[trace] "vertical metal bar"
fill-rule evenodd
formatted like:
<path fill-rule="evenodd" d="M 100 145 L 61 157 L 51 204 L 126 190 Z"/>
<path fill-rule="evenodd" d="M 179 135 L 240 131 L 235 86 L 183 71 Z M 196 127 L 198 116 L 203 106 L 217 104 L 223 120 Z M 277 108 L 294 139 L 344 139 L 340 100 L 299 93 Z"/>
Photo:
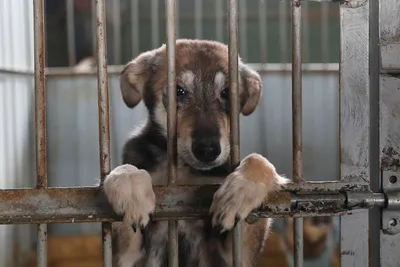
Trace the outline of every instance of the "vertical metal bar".
<path fill-rule="evenodd" d="M 167 40 L 166 45 L 168 61 L 167 70 L 168 89 L 167 92 L 168 103 L 167 114 L 167 139 L 168 175 L 168 184 L 173 186 L 176 182 L 176 168 L 175 163 L 176 161 L 174 157 L 176 156 L 175 150 L 176 126 L 176 84 L 175 55 L 176 33 L 176 0 L 166 0 L 166 26 Z M 168 237 L 169 267 L 179 267 L 178 256 L 178 240 L 177 221 L 172 220 L 168 222 Z"/>
<path fill-rule="evenodd" d="M 216 40 L 222 42 L 223 42 L 223 16 L 224 18 L 223 9 L 223 0 L 215 0 L 216 8 Z"/>
<path fill-rule="evenodd" d="M 132 0 L 131 3 L 131 17 L 132 25 L 131 29 L 132 29 L 131 35 L 132 47 L 132 58 L 137 56 L 139 53 L 139 5 L 139 0 Z"/>
<path fill-rule="evenodd" d="M 301 182 L 303 179 L 302 145 L 302 61 L 301 28 L 301 5 L 300 0 L 292 0 L 292 80 L 292 121 L 293 129 L 292 127 L 293 143 L 293 181 L 297 183 Z M 303 267 L 303 218 L 294 218 L 294 267 Z"/>
<path fill-rule="evenodd" d="M 280 63 L 285 64 L 287 63 L 287 2 L 285 1 L 280 1 L 279 4 L 279 27 L 280 47 L 280 53 L 281 51 L 280 59 Z"/>
<path fill-rule="evenodd" d="M 91 13 L 92 19 L 91 17 L 92 25 L 92 53 L 93 57 L 96 57 L 97 55 L 97 50 L 96 33 L 97 29 L 96 16 L 96 0 L 91 0 Z"/>
<path fill-rule="evenodd" d="M 302 63 L 310 63 L 309 52 L 309 6 L 309 2 L 307 1 L 303 1 L 302 5 L 303 5 L 302 9 L 303 13 L 302 20 L 303 43 L 302 48 L 303 56 Z"/>
<path fill-rule="evenodd" d="M 236 168 L 240 162 L 240 152 L 239 143 L 240 139 L 239 126 L 239 110 L 238 93 L 239 89 L 238 46 L 238 5 L 237 0 L 228 0 L 228 24 L 229 38 L 228 42 L 229 54 L 229 77 L 230 99 L 230 133 L 231 155 L 231 167 Z M 233 230 L 233 267 L 242 267 L 242 224 L 240 221 Z"/>
<path fill-rule="evenodd" d="M 203 2 L 202 0 L 195 0 L 195 33 L 196 39 L 201 39 L 202 37 L 202 22 L 203 16 L 202 12 Z"/>
<path fill-rule="evenodd" d="M 37 228 L 38 235 L 37 246 L 37 263 L 38 267 L 47 267 L 47 224 L 39 224 Z"/>
<path fill-rule="evenodd" d="M 159 4 L 159 0 L 151 0 L 151 33 L 152 47 L 155 48 L 159 46 Z"/>
<path fill-rule="evenodd" d="M 96 39 L 97 61 L 97 72 L 98 94 L 99 131 L 100 161 L 100 169 L 101 183 L 103 183 L 105 177 L 108 172 L 110 172 L 110 140 L 109 117 L 109 110 L 107 64 L 106 24 L 105 5 L 105 0 L 96 0 L 95 4 L 96 10 Z M 111 223 L 102 223 L 103 251 L 103 267 L 112 267 L 112 257 L 110 256 L 112 252 L 111 231 Z"/>
<path fill-rule="evenodd" d="M 36 186 L 39 188 L 47 188 L 47 157 L 46 122 L 46 101 L 45 78 L 45 39 L 44 16 L 44 0 L 34 0 L 34 49 L 35 95 L 35 121 L 36 143 Z M 38 224 L 37 258 L 39 267 L 47 267 L 47 224 Z"/>
<path fill-rule="evenodd" d="M 369 170 L 370 166 L 369 149 L 370 118 L 369 107 L 370 102 L 369 65 L 369 6 L 368 1 L 358 6 L 353 6 L 345 1 L 340 3 L 340 79 L 340 140 L 341 162 L 341 180 L 354 183 L 369 183 L 370 179 Z M 347 215 L 341 216 L 341 237 L 340 241 L 341 259 L 341 266 L 369 266 L 369 244 L 370 240 L 368 234 L 369 230 L 368 217 L 369 211 L 360 211 Z"/>
<path fill-rule="evenodd" d="M 322 58 L 322 63 L 324 63 L 324 68 L 328 62 L 329 58 L 329 29 L 328 25 L 329 7 L 329 3 L 321 3 L 321 11 L 322 25 L 321 30 Z"/>
<path fill-rule="evenodd" d="M 75 30 L 74 9 L 74 0 L 67 0 L 66 2 L 67 22 L 67 31 L 68 51 L 68 56 L 69 66 L 74 66 L 76 63 L 76 59 L 75 38 Z"/>
<path fill-rule="evenodd" d="M 239 3 L 239 17 L 240 15 L 239 23 L 239 27 L 240 27 L 239 31 L 240 39 L 239 43 L 240 47 L 240 53 L 241 57 L 247 60 L 247 19 L 246 21 L 247 15 L 247 1 L 245 0 L 240 0 Z"/>
<path fill-rule="evenodd" d="M 114 60 L 113 64 L 117 65 L 121 64 L 121 15 L 120 4 L 120 0 L 113 0 L 113 34 L 114 36 L 113 41 Z"/>
<path fill-rule="evenodd" d="M 267 1 L 259 1 L 259 31 L 260 45 L 260 49 L 261 63 L 267 63 L 267 54 L 268 50 L 267 35 Z"/>

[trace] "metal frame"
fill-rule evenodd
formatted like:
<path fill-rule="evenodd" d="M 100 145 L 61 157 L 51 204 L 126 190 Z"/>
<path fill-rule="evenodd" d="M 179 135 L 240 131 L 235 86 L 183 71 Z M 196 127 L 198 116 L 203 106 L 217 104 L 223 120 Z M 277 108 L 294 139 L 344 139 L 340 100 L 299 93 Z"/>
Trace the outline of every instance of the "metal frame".
<path fill-rule="evenodd" d="M 341 176 L 338 182 L 306 182 L 303 177 L 302 158 L 302 70 L 313 71 L 336 71 L 336 65 L 324 69 L 302 64 L 301 31 L 301 0 L 292 0 L 292 46 L 293 64 L 283 64 L 274 71 L 292 71 L 293 157 L 293 183 L 287 185 L 283 191 L 272 194 L 268 204 L 253 212 L 264 217 L 295 217 L 294 229 L 295 249 L 294 263 L 296 267 L 303 266 L 302 217 L 307 216 L 341 215 L 341 266 L 366 266 L 377 259 L 369 261 L 368 219 L 369 209 L 382 208 L 383 212 L 380 236 L 382 244 L 380 255 L 387 256 L 392 244 L 400 245 L 399 233 L 400 217 L 398 213 L 400 200 L 398 188 L 400 146 L 399 142 L 400 124 L 395 116 L 381 117 L 379 130 L 379 112 L 400 112 L 399 102 L 390 101 L 392 96 L 400 97 L 398 93 L 400 65 L 390 58 L 400 50 L 393 31 L 398 20 L 385 24 L 379 24 L 378 18 L 369 15 L 378 13 L 371 10 L 372 2 L 351 0 L 341 2 L 340 124 L 341 156 Z M 102 222 L 103 248 L 104 267 L 112 266 L 111 222 L 121 220 L 111 209 L 100 187 L 47 188 L 46 129 L 46 98 L 45 75 L 94 75 L 95 72 L 76 72 L 65 69 L 45 69 L 44 18 L 44 0 L 34 0 L 35 88 L 36 164 L 36 188 L 10 189 L 0 190 L 0 224 L 12 224 L 23 223 L 38 224 L 38 266 L 47 266 L 47 223 L 64 222 Z M 176 0 L 166 0 L 166 20 L 168 68 L 168 186 L 155 186 L 157 203 L 154 220 L 169 220 L 169 266 L 178 266 L 178 219 L 202 218 L 208 216 L 208 209 L 218 185 L 212 184 L 206 186 L 178 184 L 176 180 L 176 168 L 173 164 L 173 137 L 176 129 L 175 60 L 176 23 L 177 17 Z M 110 168 L 110 133 L 109 122 L 108 73 L 121 71 L 121 66 L 108 68 L 106 43 L 105 2 L 100 0 L 93 2 L 95 9 L 94 23 L 96 30 L 96 45 L 98 93 L 100 163 L 101 185 Z M 229 60 L 230 84 L 232 169 L 240 163 L 239 151 L 238 56 L 238 0 L 227 0 L 229 33 Z M 241 228 L 243 221 L 234 228 L 233 248 L 234 266 L 241 266 Z M 396 12 L 397 0 L 386 0 L 381 3 L 380 17 L 386 23 L 391 12 Z M 381 266 L 387 266 L 400 261 L 396 253 L 380 259 Z M 221 1 L 215 1 L 218 8 L 217 34 L 222 38 L 222 14 Z M 371 40 L 377 40 L 380 31 L 381 52 L 369 45 Z M 379 179 L 375 174 L 381 171 L 383 192 L 376 184 Z M 260 71 L 268 69 L 268 65 L 255 65 Z M 197 35 L 201 36 L 202 26 L 196 26 Z M 14 69 L 2 73 L 19 74 Z M 371 70 L 381 73 L 379 77 L 371 74 Z M 138 8 L 138 1 L 134 1 L 133 9 Z M 380 61 L 381 69 L 372 64 Z M 154 21 L 153 28 L 157 27 L 159 21 Z M 138 30 L 135 26 L 133 32 L 138 36 Z M 381 59 L 375 52 L 383 53 Z M 68 9 L 73 8 L 68 0 Z M 70 35 L 74 32 L 68 27 Z M 70 54 L 70 62 L 74 60 Z"/>

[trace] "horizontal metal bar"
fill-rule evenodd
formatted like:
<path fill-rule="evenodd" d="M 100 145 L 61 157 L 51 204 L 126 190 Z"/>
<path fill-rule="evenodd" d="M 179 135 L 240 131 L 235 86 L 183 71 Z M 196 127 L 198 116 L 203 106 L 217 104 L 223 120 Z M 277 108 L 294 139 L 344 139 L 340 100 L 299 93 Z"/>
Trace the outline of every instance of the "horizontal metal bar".
<path fill-rule="evenodd" d="M 76 188 L 49 188 L 44 190 L 33 188 L 0 190 L 0 224 L 39 223 L 84 222 L 102 222 L 120 220 L 120 216 L 116 215 L 113 211 L 100 187 L 80 187 Z M 322 194 L 318 192 L 294 193 L 286 191 L 272 193 L 269 197 L 268 204 L 262 205 L 256 212 L 259 217 L 276 217 L 331 216 L 344 214 L 347 210 L 347 196 L 343 193 L 335 192 Z M 209 216 L 209 208 L 218 185 L 199 186 L 153 187 L 157 198 L 156 211 L 153 218 L 157 220 L 168 219 L 180 219 L 203 218 Z M 382 205 L 385 201 L 385 196 L 381 194 L 368 192 L 359 192 L 359 198 L 354 191 L 351 200 L 362 202 L 366 195 L 376 205 Z M 373 205 L 357 206 L 354 209 L 368 209 Z"/>
<path fill-rule="evenodd" d="M 63 67 L 53 67 L 45 69 L 45 74 L 47 77 L 52 76 L 80 76 L 95 75 L 97 74 L 96 70 L 92 70 L 78 71 L 73 68 Z M 291 72 L 292 68 L 291 63 L 285 64 L 278 63 L 260 64 L 251 64 L 250 62 L 249 66 L 253 69 L 261 74 L 265 73 L 278 72 Z M 324 73 L 329 72 L 339 72 L 339 64 L 335 63 L 324 64 L 316 63 L 311 63 L 309 64 L 302 64 L 302 68 L 303 72 L 320 72 Z M 33 71 L 25 70 L 0 69 L 0 74 L 21 75 L 33 75 Z M 124 66 L 116 65 L 108 65 L 108 74 L 118 74 L 122 71 Z"/>

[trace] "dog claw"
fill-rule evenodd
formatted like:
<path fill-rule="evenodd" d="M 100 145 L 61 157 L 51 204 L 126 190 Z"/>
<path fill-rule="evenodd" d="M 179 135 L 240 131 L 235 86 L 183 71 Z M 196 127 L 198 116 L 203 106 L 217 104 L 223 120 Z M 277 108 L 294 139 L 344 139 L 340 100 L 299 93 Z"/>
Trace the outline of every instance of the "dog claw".
<path fill-rule="evenodd" d="M 144 235 L 145 231 L 145 226 L 142 224 L 140 227 L 141 234 Z"/>
<path fill-rule="evenodd" d="M 153 213 L 149 213 L 148 217 L 149 215 L 149 221 L 152 221 L 153 219 Z"/>
<path fill-rule="evenodd" d="M 133 231 L 136 233 L 137 229 L 136 223 L 133 223 L 132 226 Z"/>

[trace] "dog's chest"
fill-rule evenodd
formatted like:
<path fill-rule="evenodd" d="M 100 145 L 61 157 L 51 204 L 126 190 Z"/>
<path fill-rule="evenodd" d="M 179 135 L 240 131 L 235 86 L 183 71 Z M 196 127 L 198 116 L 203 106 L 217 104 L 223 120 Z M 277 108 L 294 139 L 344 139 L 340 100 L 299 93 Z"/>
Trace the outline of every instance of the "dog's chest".
<path fill-rule="evenodd" d="M 214 266 L 218 262 L 219 266 L 223 266 L 220 257 L 218 256 L 217 247 L 218 240 L 211 237 L 208 228 L 202 220 L 191 220 L 187 221 L 178 221 L 178 237 L 179 247 L 178 251 L 180 267 L 209 267 Z M 146 267 L 168 266 L 168 221 L 163 221 L 161 222 L 156 222 L 149 230 L 146 243 Z"/>

